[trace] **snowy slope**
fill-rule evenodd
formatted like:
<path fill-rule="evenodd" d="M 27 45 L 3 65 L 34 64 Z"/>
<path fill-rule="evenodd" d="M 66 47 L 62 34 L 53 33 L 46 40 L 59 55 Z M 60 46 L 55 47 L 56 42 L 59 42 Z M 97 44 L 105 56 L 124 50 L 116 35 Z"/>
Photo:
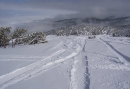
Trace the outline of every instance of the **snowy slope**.
<path fill-rule="evenodd" d="M 109 36 L 103 35 L 96 36 L 96 38 L 94 39 L 90 39 L 89 40 L 87 36 L 63 36 L 59 37 L 50 35 L 52 36 L 47 36 L 48 43 L 43 44 L 29 45 L 19 45 L 14 48 L 8 47 L 10 48 L 4 49 L 5 48 L 0 48 L 0 89 L 130 89 L 130 54 L 129 56 L 130 50 L 130 39 L 128 38 L 118 37 L 114 38 Z"/>

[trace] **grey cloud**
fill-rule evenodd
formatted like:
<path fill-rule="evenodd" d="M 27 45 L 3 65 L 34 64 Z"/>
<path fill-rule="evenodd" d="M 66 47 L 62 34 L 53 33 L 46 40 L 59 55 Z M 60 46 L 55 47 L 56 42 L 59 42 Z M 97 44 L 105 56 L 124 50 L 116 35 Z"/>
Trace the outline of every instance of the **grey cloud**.
<path fill-rule="evenodd" d="M 93 17 L 106 18 L 104 17 L 115 16 L 119 17 L 122 16 L 130 16 L 130 0 L 22 0 L 24 1 L 20 0 L 14 2 L 10 2 L 12 1 L 14 1 L 15 0 L 10 0 L 11 1 L 9 2 L 4 2 L 0 3 L 0 11 L 1 9 L 6 10 L 13 10 L 30 11 L 35 11 L 37 13 L 41 12 L 41 11 L 46 9 L 47 10 L 51 10 L 52 13 L 49 14 L 53 14 L 54 12 L 54 15 L 50 15 L 50 17 L 52 17 L 56 16 L 53 20 L 57 20 L 61 19 L 72 18 L 81 17 L 79 18 Z M 42 25 L 45 24 L 43 20 L 38 20 L 34 15 L 34 20 L 33 18 L 29 21 L 31 22 L 26 22 L 26 19 L 24 23 L 24 18 L 26 18 L 27 18 L 26 16 L 22 17 L 21 15 L 21 20 L 23 17 L 23 21 L 22 26 L 21 23 L 15 25 L 18 26 L 27 27 L 35 30 L 36 29 L 40 29 L 45 28 L 52 29 L 47 27 L 50 25 Z M 41 16 L 40 19 L 42 16 L 42 14 L 37 16 Z M 37 19 L 37 23 L 36 21 L 33 21 Z M 7 1 L 9 1 L 8 0 L 4 0 Z M 44 18 L 44 13 L 43 16 Z M 16 17 L 15 19 L 17 19 Z M 20 1 L 22 2 L 19 2 Z M 65 12 L 67 13 L 64 13 Z"/>
<path fill-rule="evenodd" d="M 130 0 L 27 0 L 26 3 L 22 3 L 18 4 L 14 3 L 10 3 L 13 5 L 14 4 L 18 7 L 34 9 L 45 9 L 62 10 L 74 11 L 80 13 L 82 14 L 80 15 L 92 16 L 102 17 L 109 16 L 113 15 L 120 16 L 130 15 Z M 19 3 L 18 1 L 17 3 Z"/>
<path fill-rule="evenodd" d="M 59 9 L 72 10 L 80 12 L 86 11 L 84 12 L 90 11 L 94 12 L 95 11 L 94 8 L 99 8 L 103 9 L 107 11 L 112 11 L 110 10 L 119 11 L 117 12 L 122 11 L 126 11 L 130 9 L 130 5 L 128 4 L 130 4 L 130 0 L 69 0 L 71 1 L 65 0 L 48 0 L 50 1 L 44 0 L 46 1 L 42 0 L 33 0 L 33 1 L 31 0 L 30 5 L 31 6 L 37 8 L 48 8 Z"/>

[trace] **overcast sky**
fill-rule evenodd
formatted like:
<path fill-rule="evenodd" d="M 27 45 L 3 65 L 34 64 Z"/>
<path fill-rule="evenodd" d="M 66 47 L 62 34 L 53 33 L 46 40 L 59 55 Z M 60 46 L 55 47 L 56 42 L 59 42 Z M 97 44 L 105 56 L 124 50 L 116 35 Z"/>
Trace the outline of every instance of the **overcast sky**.
<path fill-rule="evenodd" d="M 33 22 L 35 23 L 40 21 L 40 22 L 45 19 L 48 18 L 62 19 L 62 17 L 64 18 L 68 16 L 69 17 L 97 17 L 102 18 L 110 16 L 119 16 L 117 17 L 126 16 L 130 16 L 130 0 L 0 0 L 0 26 L 8 26 L 15 27 L 17 26 L 29 24 L 29 26 L 34 25 Z"/>

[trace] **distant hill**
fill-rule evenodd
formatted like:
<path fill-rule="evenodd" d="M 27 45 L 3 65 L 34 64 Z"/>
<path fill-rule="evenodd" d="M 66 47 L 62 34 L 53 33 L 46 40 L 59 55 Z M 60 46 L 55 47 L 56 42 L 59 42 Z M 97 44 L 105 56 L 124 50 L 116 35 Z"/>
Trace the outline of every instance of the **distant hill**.
<path fill-rule="evenodd" d="M 54 21 L 52 21 L 52 24 L 51 24 L 54 29 L 50 31 L 47 32 L 47 34 L 55 34 L 59 35 L 64 34 L 68 35 L 68 34 L 72 35 L 77 34 L 77 35 L 87 33 L 98 35 L 101 34 L 110 34 L 114 36 L 125 36 L 130 37 L 130 17 L 120 17 L 122 18 L 108 17 L 103 19 L 92 17 L 88 17 L 90 18 L 78 18 L 66 19 Z"/>
<path fill-rule="evenodd" d="M 69 26 L 81 24 L 91 24 L 100 25 L 111 26 L 115 26 L 113 27 L 118 26 L 123 26 L 121 27 L 125 26 L 129 26 L 130 22 L 130 17 L 119 17 L 121 18 L 108 17 L 103 19 L 92 17 L 88 17 L 90 18 L 78 18 L 66 19 L 55 21 L 53 21 L 53 27 L 60 27 Z"/>

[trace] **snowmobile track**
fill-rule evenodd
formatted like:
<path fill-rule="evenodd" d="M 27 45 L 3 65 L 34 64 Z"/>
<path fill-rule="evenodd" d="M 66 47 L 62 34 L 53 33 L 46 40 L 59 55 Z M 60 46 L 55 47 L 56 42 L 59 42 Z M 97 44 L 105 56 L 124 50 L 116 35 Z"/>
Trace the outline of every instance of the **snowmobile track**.
<path fill-rule="evenodd" d="M 79 54 L 81 48 L 79 44 L 77 42 L 73 41 L 72 40 L 73 44 L 72 46 L 72 44 L 69 40 L 68 42 L 70 42 L 70 43 L 68 46 L 67 45 L 65 50 L 64 47 L 61 48 L 64 48 L 60 50 L 52 54 L 51 56 L 41 60 L 30 65 L 16 70 L 8 74 L 1 76 L 0 77 L 0 89 L 4 89 L 9 86 L 13 84 L 18 83 L 18 82 L 26 80 L 31 78 L 37 76 L 45 71 L 50 69 L 51 68 L 60 64 L 74 57 Z M 60 55 L 64 54 L 64 52 L 68 51 L 68 53 L 70 48 L 74 50 L 76 51 L 74 51 L 69 54 L 67 54 L 63 59 L 61 55 L 61 58 Z M 50 60 L 50 61 L 45 63 L 44 60 Z M 73 47 L 74 46 L 76 47 Z M 56 58 L 58 59 L 55 59 Z"/>
<path fill-rule="evenodd" d="M 126 60 L 125 56 L 120 53 L 111 45 L 103 40 L 102 38 L 98 38 L 98 40 L 104 44 L 109 50 L 119 58 L 121 62 L 122 62 L 126 65 L 129 65 L 130 64 L 128 60 Z"/>

